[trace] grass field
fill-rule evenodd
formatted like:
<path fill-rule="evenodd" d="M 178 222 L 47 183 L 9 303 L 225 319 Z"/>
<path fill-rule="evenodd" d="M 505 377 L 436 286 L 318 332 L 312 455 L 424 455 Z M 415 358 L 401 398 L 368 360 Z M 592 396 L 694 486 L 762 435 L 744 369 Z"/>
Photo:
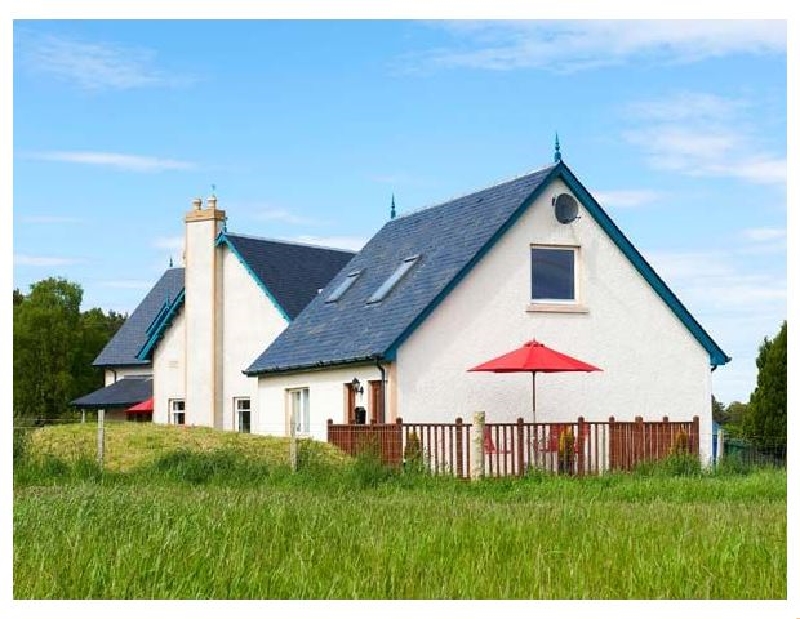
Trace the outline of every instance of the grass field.
<path fill-rule="evenodd" d="M 537 599 L 702 598 L 769 599 L 786 597 L 786 477 L 783 471 L 766 470 L 746 475 L 706 475 L 690 477 L 617 475 L 587 480 L 536 476 L 520 480 L 488 480 L 476 484 L 416 476 L 390 475 L 366 461 L 350 462 L 319 448 L 305 460 L 303 472 L 292 476 L 285 468 L 284 443 L 270 438 L 272 450 L 255 444 L 247 456 L 206 436 L 202 447 L 169 451 L 114 472 L 99 474 L 86 459 L 58 458 L 55 437 L 35 437 L 26 459 L 15 470 L 14 531 L 14 598 L 179 598 L 183 599 L 372 598 L 508 598 Z"/>

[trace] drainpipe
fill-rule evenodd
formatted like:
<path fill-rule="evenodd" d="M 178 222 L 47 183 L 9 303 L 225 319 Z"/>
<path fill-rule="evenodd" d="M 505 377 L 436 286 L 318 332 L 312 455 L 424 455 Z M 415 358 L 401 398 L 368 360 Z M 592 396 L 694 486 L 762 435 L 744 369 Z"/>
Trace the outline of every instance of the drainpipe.
<path fill-rule="evenodd" d="M 382 388 L 382 408 L 384 416 L 384 424 L 387 420 L 386 401 L 386 370 L 381 364 L 381 360 L 379 356 L 375 358 L 376 365 L 379 370 L 381 374 Z"/>

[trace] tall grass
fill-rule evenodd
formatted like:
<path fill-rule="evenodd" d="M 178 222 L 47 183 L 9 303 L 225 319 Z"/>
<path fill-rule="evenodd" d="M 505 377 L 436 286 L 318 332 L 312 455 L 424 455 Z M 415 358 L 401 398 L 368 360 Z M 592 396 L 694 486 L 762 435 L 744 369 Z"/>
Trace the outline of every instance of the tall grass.
<path fill-rule="evenodd" d="M 512 598 L 533 599 L 708 598 L 765 599 L 786 597 L 786 471 L 763 470 L 746 474 L 677 474 L 668 467 L 594 478 L 566 478 L 535 474 L 523 479 L 486 480 L 475 483 L 388 471 L 372 458 L 335 460 L 313 446 L 301 452 L 301 471 L 292 475 L 283 458 L 255 457 L 227 444 L 205 449 L 174 447 L 124 470 L 100 471 L 91 457 L 61 458 L 52 449 L 15 467 L 14 536 L 14 594 L 16 598 L 343 599 L 384 598 Z"/>

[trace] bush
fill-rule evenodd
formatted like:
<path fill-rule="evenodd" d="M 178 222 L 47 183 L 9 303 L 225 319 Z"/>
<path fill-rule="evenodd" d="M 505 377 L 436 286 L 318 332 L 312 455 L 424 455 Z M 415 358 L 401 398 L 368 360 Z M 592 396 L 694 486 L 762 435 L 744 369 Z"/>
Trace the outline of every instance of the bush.
<path fill-rule="evenodd" d="M 687 434 L 684 430 L 680 430 L 676 435 L 673 441 L 673 443 L 670 449 L 670 455 L 675 455 L 688 454 L 689 450 L 689 438 Z"/>
<path fill-rule="evenodd" d="M 669 477 L 700 476 L 702 473 L 702 467 L 698 458 L 688 453 L 674 453 L 666 458 L 659 460 L 652 460 L 643 462 L 637 465 L 633 472 L 640 476 L 665 476 Z"/>
<path fill-rule="evenodd" d="M 407 436 L 406 443 L 404 450 L 404 470 L 408 472 L 415 473 L 424 471 L 424 458 L 420 439 L 416 433 L 412 432 Z"/>

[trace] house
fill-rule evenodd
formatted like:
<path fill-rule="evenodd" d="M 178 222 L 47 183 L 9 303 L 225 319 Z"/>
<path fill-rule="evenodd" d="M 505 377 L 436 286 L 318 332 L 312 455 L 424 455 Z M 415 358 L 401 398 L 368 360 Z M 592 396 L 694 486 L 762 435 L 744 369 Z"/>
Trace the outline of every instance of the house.
<path fill-rule="evenodd" d="M 105 370 L 105 387 L 71 403 L 78 408 L 104 410 L 106 420 L 142 419 L 125 411 L 131 405 L 153 397 L 153 409 L 150 417 L 154 422 L 208 426 L 220 429 L 250 431 L 251 419 L 256 416 L 257 380 L 241 372 L 289 324 L 344 265 L 354 256 L 352 252 L 329 248 L 253 237 L 226 231 L 226 212 L 217 208 L 217 198 L 212 196 L 205 207 L 199 198 L 185 217 L 184 267 L 167 269 L 93 363 Z"/>
<path fill-rule="evenodd" d="M 550 374 L 540 379 L 537 394 L 537 421 L 605 421 L 609 418 L 688 421 L 700 416 L 701 453 L 706 460 L 711 452 L 711 372 L 730 360 L 556 153 L 555 163 L 528 174 L 388 221 L 286 328 L 246 367 L 245 374 L 257 380 L 258 416 L 253 421 L 254 432 L 288 434 L 290 419 L 294 419 L 296 433 L 324 440 L 328 418 L 339 424 L 357 420 L 356 407 L 365 409 L 367 421 L 452 422 L 457 416 L 469 421 L 474 411 L 483 410 L 488 421 L 530 420 L 530 376 L 469 374 L 467 369 L 533 339 L 602 368 L 603 372 L 576 375 Z"/>

